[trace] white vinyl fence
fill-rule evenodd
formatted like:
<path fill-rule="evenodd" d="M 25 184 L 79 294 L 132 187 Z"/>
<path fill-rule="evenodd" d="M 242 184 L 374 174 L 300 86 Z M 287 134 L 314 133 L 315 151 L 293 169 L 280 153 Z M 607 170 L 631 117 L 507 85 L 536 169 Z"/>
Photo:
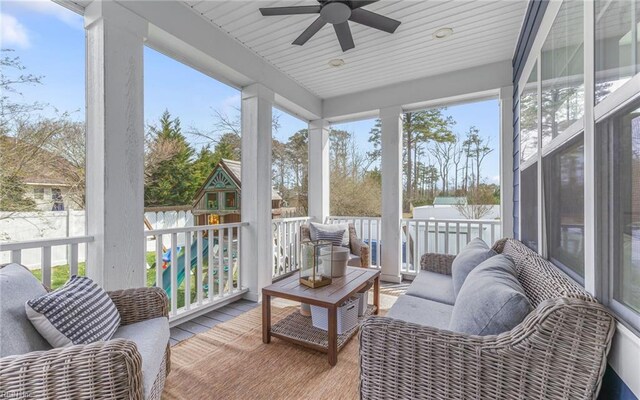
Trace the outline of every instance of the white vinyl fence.
<path fill-rule="evenodd" d="M 66 211 L 16 212 L 0 212 L 0 244 L 23 242 L 28 242 L 84 236 L 86 232 L 85 215 L 84 210 L 70 210 Z M 190 227 L 194 226 L 193 217 L 190 211 L 145 212 L 145 217 L 154 230 Z M 42 256 L 39 248 L 24 248 L 21 254 L 21 261 L 23 265 L 33 269 L 41 268 Z M 50 261 L 52 266 L 69 264 L 71 257 L 69 246 L 60 245 L 51 247 Z M 77 251 L 78 262 L 84 262 L 86 258 L 86 247 L 85 243 L 79 243 Z M 11 258 L 9 252 L 0 252 L 0 264 L 11 262 Z M 166 248 L 171 246 L 170 237 L 164 237 L 163 241 Z M 148 242 L 147 251 L 155 251 L 155 244 Z M 181 238 L 178 244 L 181 248 L 184 244 Z M 143 220 L 139 222 L 143 227 Z"/>

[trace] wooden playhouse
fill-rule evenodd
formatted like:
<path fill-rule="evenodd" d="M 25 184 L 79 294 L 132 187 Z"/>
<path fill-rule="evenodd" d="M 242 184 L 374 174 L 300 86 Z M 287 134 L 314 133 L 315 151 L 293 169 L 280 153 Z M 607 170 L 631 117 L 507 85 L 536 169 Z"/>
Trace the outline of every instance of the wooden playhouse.
<path fill-rule="evenodd" d="M 224 223 L 233 223 L 241 221 L 240 209 L 241 211 L 241 163 L 237 161 L 223 159 L 215 166 L 203 185 L 196 194 L 193 205 L 192 212 L 194 216 L 194 223 L 197 225 L 206 225 Z M 282 212 L 280 212 L 282 200 L 281 196 L 272 188 L 272 218 L 278 218 Z"/>

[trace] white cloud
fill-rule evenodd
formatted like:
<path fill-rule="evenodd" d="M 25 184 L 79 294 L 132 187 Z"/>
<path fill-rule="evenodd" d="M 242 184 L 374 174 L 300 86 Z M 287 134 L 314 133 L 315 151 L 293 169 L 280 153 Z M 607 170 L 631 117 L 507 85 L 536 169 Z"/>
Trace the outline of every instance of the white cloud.
<path fill-rule="evenodd" d="M 30 44 L 29 36 L 27 30 L 14 16 L 4 13 L 0 13 L 1 26 L 0 37 L 3 47 L 15 46 L 23 48 L 28 48 Z"/>
<path fill-rule="evenodd" d="M 498 175 L 496 175 L 491 177 L 491 183 L 500 183 L 500 176 Z"/>
<path fill-rule="evenodd" d="M 83 20 L 81 16 L 74 12 L 50 0 L 23 0 L 16 2 L 10 2 L 12 5 L 23 9 L 32 12 L 51 16 L 72 27 L 76 28 L 83 29 Z"/>

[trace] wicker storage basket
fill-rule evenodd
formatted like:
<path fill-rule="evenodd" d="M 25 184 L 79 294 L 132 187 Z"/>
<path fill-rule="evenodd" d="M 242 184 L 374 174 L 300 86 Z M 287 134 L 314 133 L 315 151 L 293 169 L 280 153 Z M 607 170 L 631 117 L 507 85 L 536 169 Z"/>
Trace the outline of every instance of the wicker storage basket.
<path fill-rule="evenodd" d="M 359 298 L 353 297 L 347 301 L 341 306 L 338 308 L 337 315 L 337 328 L 338 334 L 342 334 L 354 328 L 358 322 Z M 328 330 L 328 310 L 322 307 L 311 305 L 312 322 L 314 327 L 324 330 Z"/>

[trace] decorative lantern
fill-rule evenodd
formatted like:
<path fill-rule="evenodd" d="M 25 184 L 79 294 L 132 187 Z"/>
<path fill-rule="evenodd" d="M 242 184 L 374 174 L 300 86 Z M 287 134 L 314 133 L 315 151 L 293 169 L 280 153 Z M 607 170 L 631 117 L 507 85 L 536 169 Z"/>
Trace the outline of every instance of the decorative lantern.
<path fill-rule="evenodd" d="M 300 283 L 311 288 L 316 288 L 328 285 L 332 282 L 331 276 L 332 266 L 332 243 L 329 241 L 320 240 L 318 241 L 309 241 L 301 243 L 301 263 L 299 271 L 300 276 L 299 279 Z"/>

